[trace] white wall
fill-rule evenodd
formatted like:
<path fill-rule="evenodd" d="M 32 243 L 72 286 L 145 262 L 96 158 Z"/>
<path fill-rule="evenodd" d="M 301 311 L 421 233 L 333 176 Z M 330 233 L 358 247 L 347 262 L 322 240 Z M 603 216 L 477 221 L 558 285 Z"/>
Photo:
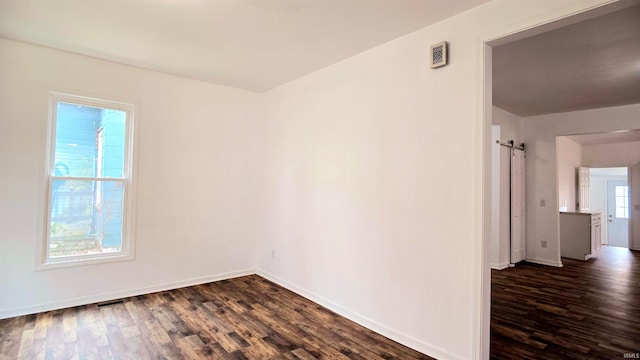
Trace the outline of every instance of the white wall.
<path fill-rule="evenodd" d="M 566 207 L 566 211 L 573 212 L 578 209 L 576 196 L 577 180 L 577 168 L 582 166 L 582 146 L 576 142 L 566 137 L 556 137 L 558 185 L 558 205 L 560 209 Z"/>
<path fill-rule="evenodd" d="M 625 167 L 640 162 L 640 141 L 633 142 L 629 142 L 605 144 L 584 145 L 582 148 L 583 154 L 583 162 L 584 166 L 593 167 L 615 167 L 620 166 Z"/>
<path fill-rule="evenodd" d="M 483 209 L 478 201 L 482 196 L 482 177 L 475 170 L 481 161 L 477 154 L 483 151 L 483 135 L 477 132 L 478 96 L 478 67 L 479 36 L 498 31 L 505 34 L 513 30 L 513 24 L 538 23 L 563 8 L 568 12 L 594 4 L 588 1 L 541 1 L 529 2 L 495 1 L 385 44 L 292 82 L 267 93 L 268 151 L 266 237 L 260 250 L 259 272 L 399 341 L 439 358 L 471 358 L 475 341 L 474 302 L 481 279 L 474 254 L 480 233 L 474 227 Z M 429 70 L 426 60 L 429 45 L 444 40 L 450 41 L 451 65 L 437 70 Z M 555 201 L 555 168 L 549 203 Z"/>
<path fill-rule="evenodd" d="M 262 159 L 260 158 L 263 133 L 256 109 L 258 94 L 171 76 L 72 54 L 0 39 L 0 278 L 0 317 L 89 302 L 225 277 L 254 271 L 258 220 L 260 213 Z M 44 167 L 49 94 L 50 90 L 63 90 L 128 99 L 139 104 L 136 120 L 139 125 L 137 143 L 137 215 L 133 230 L 136 237 L 136 259 L 131 261 L 34 272 L 35 246 L 41 241 L 38 235 L 42 225 L 38 220 L 44 214 Z"/>
<path fill-rule="evenodd" d="M 491 204 L 491 224 L 490 235 L 491 239 L 490 264 L 492 269 L 497 269 L 501 268 L 500 263 L 500 184 L 499 178 L 500 174 L 500 147 L 499 143 L 501 138 L 500 134 L 501 130 L 499 125 L 492 125 L 491 130 Z"/>
<path fill-rule="evenodd" d="M 511 223 L 512 219 L 511 208 L 511 171 L 512 149 L 500 145 L 500 157 L 499 182 L 499 212 L 498 217 L 500 225 L 499 234 L 498 261 L 498 266 L 493 268 L 504 269 L 511 263 L 511 238 L 512 234 Z"/>
<path fill-rule="evenodd" d="M 492 269 L 503 269 L 509 266 L 509 254 L 510 228 L 509 223 L 510 211 L 510 197 L 503 194 L 509 191 L 509 179 L 508 175 L 510 163 L 510 157 L 508 154 L 506 160 L 504 159 L 505 153 L 508 149 L 500 145 L 501 135 L 501 125 L 492 125 L 491 156 L 492 160 L 491 165 L 491 238 L 490 265 Z"/>
<path fill-rule="evenodd" d="M 524 140 L 523 132 L 524 130 L 524 122 L 523 118 L 495 106 L 493 106 L 492 121 L 492 125 L 499 125 L 501 130 L 501 140 L 504 141 L 514 140 L 516 145 L 520 145 Z"/>
<path fill-rule="evenodd" d="M 606 132 L 631 129 L 640 129 L 640 104 L 581 111 L 528 117 L 524 119 L 525 140 L 527 147 L 527 252 L 528 260 L 554 265 L 560 265 L 560 256 L 558 238 L 558 210 L 560 205 L 558 201 L 556 164 L 556 136 Z M 543 249 L 540 245 L 542 240 L 548 240 L 548 247 Z M 590 151 L 588 155 L 584 155 L 584 159 L 594 159 Z M 546 200 L 546 207 L 540 206 L 540 199 Z M 604 166 L 604 164 L 599 164 L 587 161 L 594 166 Z M 609 164 L 612 166 L 621 164 Z"/>
<path fill-rule="evenodd" d="M 501 194 L 509 193 L 510 178 L 508 169 L 510 160 L 510 155 L 503 159 L 505 149 L 501 146 L 495 143 L 496 138 L 503 143 L 513 140 L 515 145 L 520 145 L 523 141 L 523 131 L 524 123 L 522 118 L 516 115 L 497 107 L 492 106 L 492 128 L 497 128 L 497 137 L 492 137 L 492 214 L 491 219 L 492 223 L 491 266 L 494 269 L 503 269 L 509 266 L 510 258 L 509 250 L 510 232 L 509 226 L 510 218 L 510 198 Z"/>

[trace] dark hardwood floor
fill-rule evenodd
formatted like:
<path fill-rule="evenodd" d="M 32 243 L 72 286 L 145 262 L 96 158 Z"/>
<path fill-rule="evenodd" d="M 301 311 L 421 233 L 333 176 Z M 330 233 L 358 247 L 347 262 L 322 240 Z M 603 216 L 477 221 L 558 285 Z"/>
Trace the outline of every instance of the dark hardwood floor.
<path fill-rule="evenodd" d="M 585 262 L 562 258 L 564 267 L 557 268 L 527 263 L 519 264 L 514 268 L 499 271 L 492 270 L 491 343 L 491 357 L 497 359 L 619 359 L 640 357 L 640 253 L 620 248 L 602 247 L 595 258 Z"/>
<path fill-rule="evenodd" d="M 90 305 L 0 320 L 0 359 L 286 359 L 426 359 L 430 358 L 358 325 L 300 296 L 256 275 L 124 299 L 123 302 L 102 306 Z"/>
<path fill-rule="evenodd" d="M 0 359 L 324 359 L 430 359 L 424 355 L 394 342 L 258 276 L 253 275 L 224 281 L 123 299 L 121 303 L 102 306 L 90 305 L 0 320 Z M 525 263 L 510 269 L 492 272 L 491 357 L 497 359 L 620 359 L 640 353 L 640 253 L 618 248 L 603 247 L 596 258 L 584 262 L 563 258 L 563 269 Z"/>

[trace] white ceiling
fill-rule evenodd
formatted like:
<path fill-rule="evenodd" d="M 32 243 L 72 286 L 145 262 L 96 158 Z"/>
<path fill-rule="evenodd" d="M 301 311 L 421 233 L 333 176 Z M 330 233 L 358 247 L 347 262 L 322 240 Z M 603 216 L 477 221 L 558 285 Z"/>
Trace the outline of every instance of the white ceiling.
<path fill-rule="evenodd" d="M 400 36 L 419 29 L 476 6 L 489 0 L 151 0 L 1 0 L 0 5 L 0 37 L 37 44 L 186 77 L 256 91 L 265 91 Z"/>
<path fill-rule="evenodd" d="M 512 42 L 493 47 L 493 104 L 520 117 L 640 103 L 640 8 L 639 1 L 623 1 L 628 7 Z"/>
<path fill-rule="evenodd" d="M 610 144 L 611 143 L 634 142 L 640 142 L 640 130 L 627 130 L 623 131 L 619 131 L 604 133 L 598 133 L 566 136 L 570 139 L 582 145 Z"/>

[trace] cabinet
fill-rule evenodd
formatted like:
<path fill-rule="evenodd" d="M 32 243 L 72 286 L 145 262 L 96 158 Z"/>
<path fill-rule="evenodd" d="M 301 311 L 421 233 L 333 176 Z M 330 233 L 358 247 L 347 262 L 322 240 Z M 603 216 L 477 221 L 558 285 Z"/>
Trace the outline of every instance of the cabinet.
<path fill-rule="evenodd" d="M 581 260 L 586 260 L 595 255 L 596 251 L 600 248 L 601 238 L 601 213 L 579 212 L 560 212 L 560 232 L 561 256 L 563 257 Z"/>
<path fill-rule="evenodd" d="M 601 247 L 601 233 L 602 235 L 601 226 L 601 213 L 592 214 L 591 219 L 591 241 L 592 249 L 591 254 L 594 255 L 597 250 Z"/>

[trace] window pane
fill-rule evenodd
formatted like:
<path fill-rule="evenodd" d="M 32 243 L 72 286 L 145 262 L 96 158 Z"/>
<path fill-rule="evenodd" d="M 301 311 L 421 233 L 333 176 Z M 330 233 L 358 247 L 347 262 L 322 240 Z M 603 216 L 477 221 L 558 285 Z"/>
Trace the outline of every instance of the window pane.
<path fill-rule="evenodd" d="M 123 185 L 122 181 L 90 181 L 68 180 L 52 180 L 52 187 L 50 217 L 50 236 L 49 247 L 50 257 L 54 257 L 119 252 L 122 247 Z"/>
<path fill-rule="evenodd" d="M 628 190 L 628 186 L 616 186 L 615 189 L 616 196 L 615 197 L 615 218 L 628 218 L 629 210 Z"/>
<path fill-rule="evenodd" d="M 124 148 L 126 113 L 123 111 L 65 103 L 58 103 L 57 110 L 55 146 L 54 176 L 95 177 L 114 177 L 119 178 L 123 176 L 124 160 Z"/>

